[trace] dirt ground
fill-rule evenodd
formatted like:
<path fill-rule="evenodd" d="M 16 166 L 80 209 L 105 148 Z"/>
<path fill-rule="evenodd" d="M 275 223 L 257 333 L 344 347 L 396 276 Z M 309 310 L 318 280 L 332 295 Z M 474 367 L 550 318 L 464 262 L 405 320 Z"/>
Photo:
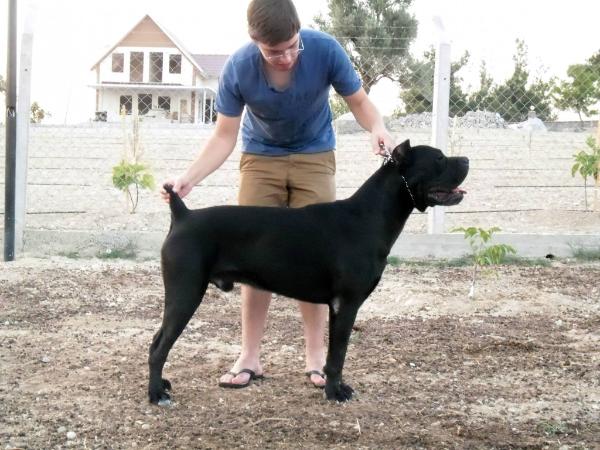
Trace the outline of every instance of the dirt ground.
<path fill-rule="evenodd" d="M 469 268 L 409 264 L 387 268 L 381 283 L 359 313 L 345 366 L 345 380 L 358 392 L 355 400 L 343 405 L 325 401 L 321 391 L 309 386 L 303 374 L 303 347 L 299 317 L 295 303 L 277 297 L 272 303 L 263 351 L 266 380 L 242 390 L 224 390 L 217 386 L 218 377 L 230 367 L 239 349 L 239 290 L 224 294 L 213 287 L 171 353 L 164 375 L 173 382 L 173 407 L 150 406 L 146 397 L 148 347 L 162 314 L 162 287 L 158 263 L 114 262 L 58 259 L 28 260 L 0 264 L 0 444 L 3 449 L 105 448 L 118 449 L 248 448 L 495 449 L 600 449 L 600 264 L 553 261 L 549 267 L 504 266 L 495 277 L 483 278 L 473 299 L 468 299 Z"/>

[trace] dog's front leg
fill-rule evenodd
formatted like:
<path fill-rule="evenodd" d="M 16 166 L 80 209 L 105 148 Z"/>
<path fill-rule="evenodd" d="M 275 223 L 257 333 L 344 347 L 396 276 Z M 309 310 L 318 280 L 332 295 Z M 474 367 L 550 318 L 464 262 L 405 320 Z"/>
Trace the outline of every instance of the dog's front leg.
<path fill-rule="evenodd" d="M 326 375 L 326 382 L 325 391 L 327 399 L 342 402 L 350 400 L 354 391 L 349 385 L 343 383 L 342 376 L 342 372 L 350 336 L 358 309 L 353 302 L 346 302 L 345 299 L 335 299 L 333 305 L 330 305 L 329 312 L 329 342 L 327 359 L 324 371 Z"/>

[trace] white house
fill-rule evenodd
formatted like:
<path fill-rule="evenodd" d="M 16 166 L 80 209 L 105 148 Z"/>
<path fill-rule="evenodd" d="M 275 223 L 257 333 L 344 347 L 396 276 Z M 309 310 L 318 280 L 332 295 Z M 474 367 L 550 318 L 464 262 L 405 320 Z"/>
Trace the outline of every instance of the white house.
<path fill-rule="evenodd" d="M 120 40 L 93 65 L 92 69 L 96 74 L 96 83 L 90 86 L 96 90 L 96 120 L 118 121 L 121 114 L 136 114 L 159 120 L 184 123 L 210 123 L 216 121 L 216 113 L 214 107 L 219 76 L 229 55 L 211 55 L 191 54 L 172 35 L 147 14 Z"/>

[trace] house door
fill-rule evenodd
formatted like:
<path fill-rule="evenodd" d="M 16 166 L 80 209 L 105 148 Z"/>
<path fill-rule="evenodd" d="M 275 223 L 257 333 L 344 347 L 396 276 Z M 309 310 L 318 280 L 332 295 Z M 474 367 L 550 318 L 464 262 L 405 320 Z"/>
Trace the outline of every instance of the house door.
<path fill-rule="evenodd" d="M 144 64 L 144 52 L 131 52 L 130 57 L 130 82 L 143 82 Z"/>

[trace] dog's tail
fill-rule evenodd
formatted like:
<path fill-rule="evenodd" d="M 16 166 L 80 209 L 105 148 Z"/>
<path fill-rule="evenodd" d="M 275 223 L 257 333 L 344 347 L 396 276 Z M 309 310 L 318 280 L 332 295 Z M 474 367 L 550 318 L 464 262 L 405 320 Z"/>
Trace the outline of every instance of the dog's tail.
<path fill-rule="evenodd" d="M 173 191 L 173 185 L 165 184 L 163 187 L 170 197 L 169 201 L 169 205 L 171 210 L 173 220 L 177 220 L 185 216 L 189 213 L 189 209 L 186 206 L 183 201 L 177 193 Z"/>

